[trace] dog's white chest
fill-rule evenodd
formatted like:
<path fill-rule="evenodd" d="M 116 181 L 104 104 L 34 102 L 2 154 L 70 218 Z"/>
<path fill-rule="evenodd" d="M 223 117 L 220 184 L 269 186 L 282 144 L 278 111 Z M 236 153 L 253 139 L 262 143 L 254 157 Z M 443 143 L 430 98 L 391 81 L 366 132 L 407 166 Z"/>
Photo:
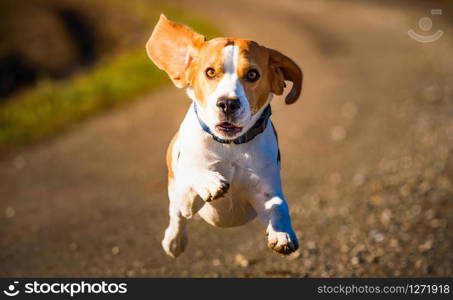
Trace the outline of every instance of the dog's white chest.
<path fill-rule="evenodd" d="M 270 124 L 263 133 L 247 143 L 238 145 L 234 144 L 222 144 L 215 141 L 201 129 L 194 115 L 189 111 L 180 129 L 181 136 L 178 144 L 174 151 L 174 157 L 179 157 L 179 161 L 175 161 L 175 172 L 179 179 L 196 181 L 195 187 L 201 185 L 200 189 L 213 190 L 210 186 L 210 176 L 195 178 L 193 174 L 206 174 L 219 173 L 229 184 L 228 192 L 222 197 L 210 202 L 204 203 L 199 213 L 204 220 L 213 225 L 221 227 L 239 226 L 252 220 L 256 215 L 252 199 L 259 193 L 265 192 L 266 186 L 276 185 L 274 181 L 280 178 L 269 177 L 269 170 L 279 169 L 277 160 L 278 150 L 276 139 Z"/>
<path fill-rule="evenodd" d="M 256 212 L 251 203 L 251 198 L 254 191 L 253 187 L 257 185 L 257 175 L 252 173 L 247 169 L 242 167 L 234 162 L 225 162 L 219 166 L 218 171 L 231 183 L 228 192 L 221 198 L 205 204 L 199 212 L 200 216 L 207 222 L 215 226 L 222 227 L 229 227 L 242 225 L 250 221 L 256 216 Z"/>

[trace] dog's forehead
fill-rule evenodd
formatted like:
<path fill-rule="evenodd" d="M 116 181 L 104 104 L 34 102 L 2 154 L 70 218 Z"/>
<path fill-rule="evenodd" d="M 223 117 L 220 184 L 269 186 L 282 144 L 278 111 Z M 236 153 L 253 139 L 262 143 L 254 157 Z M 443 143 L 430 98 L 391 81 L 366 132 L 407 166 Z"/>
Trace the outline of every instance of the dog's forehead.
<path fill-rule="evenodd" d="M 242 67 L 248 67 L 249 64 L 262 64 L 267 60 L 268 54 L 264 47 L 251 40 L 231 38 L 217 38 L 209 41 L 204 44 L 200 52 L 201 59 L 207 63 L 223 63 L 225 60 L 226 56 L 228 56 L 233 52 L 237 52 L 237 59 L 241 62 L 238 64 L 239 70 Z"/>

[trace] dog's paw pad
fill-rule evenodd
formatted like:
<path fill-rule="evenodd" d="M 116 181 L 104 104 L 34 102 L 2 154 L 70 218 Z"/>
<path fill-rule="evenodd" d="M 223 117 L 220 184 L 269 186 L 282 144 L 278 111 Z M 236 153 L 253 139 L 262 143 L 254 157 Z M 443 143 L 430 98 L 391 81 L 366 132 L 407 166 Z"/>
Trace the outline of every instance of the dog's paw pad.
<path fill-rule="evenodd" d="M 297 238 L 296 238 L 295 234 L 291 234 L 284 232 L 280 232 L 270 231 L 268 234 L 268 247 L 277 252 L 284 255 L 288 255 L 296 251 L 299 247 Z"/>

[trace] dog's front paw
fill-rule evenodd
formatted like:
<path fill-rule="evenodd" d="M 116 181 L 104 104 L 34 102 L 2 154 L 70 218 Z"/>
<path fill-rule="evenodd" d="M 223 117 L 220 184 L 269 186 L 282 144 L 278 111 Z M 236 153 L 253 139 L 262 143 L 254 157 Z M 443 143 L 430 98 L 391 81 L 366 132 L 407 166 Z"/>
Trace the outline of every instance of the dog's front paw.
<path fill-rule="evenodd" d="M 286 233 L 288 232 L 279 232 L 271 230 L 267 233 L 268 241 L 268 247 L 281 254 L 288 255 L 294 252 L 298 249 L 299 245 L 298 244 L 298 240 L 294 232 Z"/>
<path fill-rule="evenodd" d="M 228 192 L 230 185 L 226 179 L 223 176 L 216 172 L 210 172 L 203 176 L 197 179 L 198 183 L 197 185 L 198 187 L 196 190 L 199 196 L 205 201 L 209 202 L 220 198 L 224 196 Z"/>
<path fill-rule="evenodd" d="M 179 256 L 184 250 L 187 244 L 188 238 L 187 239 L 187 234 L 184 230 L 184 232 L 176 232 L 169 228 L 165 231 L 165 235 L 164 238 L 161 243 L 163 248 L 167 255 L 168 255 L 173 258 L 175 258 Z"/>

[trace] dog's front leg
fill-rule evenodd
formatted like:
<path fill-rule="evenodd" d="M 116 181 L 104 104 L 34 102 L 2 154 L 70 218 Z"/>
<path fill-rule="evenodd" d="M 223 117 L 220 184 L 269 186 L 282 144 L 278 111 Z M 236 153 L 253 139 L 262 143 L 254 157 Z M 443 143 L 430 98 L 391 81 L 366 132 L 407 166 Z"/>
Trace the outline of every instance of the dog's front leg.
<path fill-rule="evenodd" d="M 169 209 L 170 222 L 165 232 L 164 238 L 162 241 L 162 247 L 169 256 L 175 258 L 183 252 L 188 242 L 188 237 L 186 225 L 188 220 L 202 207 L 204 203 L 201 199 L 182 176 L 169 183 L 168 192 L 170 202 Z"/>
<path fill-rule="evenodd" d="M 170 218 L 170 222 L 165 232 L 164 238 L 162 242 L 162 246 L 167 254 L 172 257 L 177 257 L 183 252 L 187 244 L 188 239 L 186 225 L 188 220 L 202 208 L 205 203 L 220 198 L 228 191 L 229 185 L 222 175 L 217 172 L 187 167 L 185 168 L 186 174 L 182 172 L 176 177 L 174 181 L 170 183 L 168 188 L 170 203 L 169 212 Z"/>
<path fill-rule="evenodd" d="M 220 173 L 198 167 L 188 166 L 181 173 L 170 192 L 170 201 L 176 203 L 177 209 L 184 218 L 189 219 L 202 208 L 205 202 L 210 202 L 220 198 L 228 192 L 229 188 L 229 183 Z"/>
<path fill-rule="evenodd" d="M 194 174 L 190 174 L 192 181 L 192 187 L 196 192 L 204 201 L 209 202 L 220 198 L 224 196 L 228 191 L 230 186 L 228 181 L 218 172 L 209 170 L 202 170 L 204 171 L 199 171 Z"/>
<path fill-rule="evenodd" d="M 279 253 L 287 255 L 297 250 L 299 246 L 297 237 L 293 229 L 292 229 L 288 206 L 282 194 L 273 192 L 260 190 L 255 193 L 254 198 L 254 207 L 262 224 L 266 227 L 266 231 L 268 242 L 268 247 Z"/>

